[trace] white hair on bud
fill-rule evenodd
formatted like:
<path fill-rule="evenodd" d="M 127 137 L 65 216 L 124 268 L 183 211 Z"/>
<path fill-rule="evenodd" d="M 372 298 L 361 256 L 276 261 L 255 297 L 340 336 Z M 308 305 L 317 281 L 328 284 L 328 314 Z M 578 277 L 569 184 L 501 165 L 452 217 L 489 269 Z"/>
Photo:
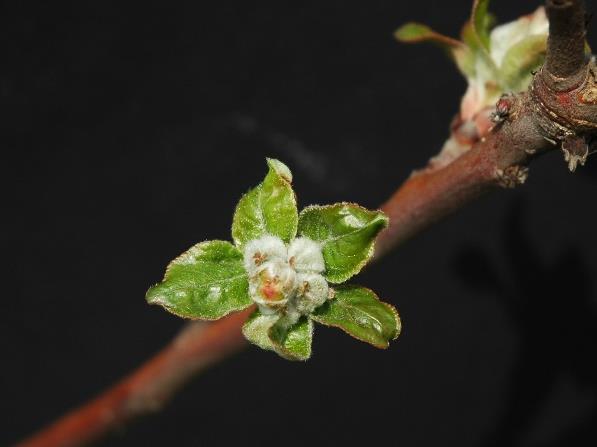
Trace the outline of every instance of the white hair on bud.
<path fill-rule="evenodd" d="M 288 258 L 289 262 L 297 272 L 309 272 L 320 273 L 325 270 L 325 265 L 321 247 L 317 242 L 305 237 L 301 237 L 295 239 L 290 245 L 288 249 Z"/>
<path fill-rule="evenodd" d="M 317 273 L 298 273 L 297 277 L 298 287 L 294 305 L 299 313 L 305 315 L 311 313 L 318 307 L 325 303 L 329 296 L 329 287 L 325 278 L 321 275 Z"/>
<path fill-rule="evenodd" d="M 285 244 L 280 238 L 270 235 L 266 235 L 247 243 L 244 249 L 244 266 L 250 277 L 253 276 L 261 265 L 266 262 L 276 259 L 285 260 L 287 256 L 287 250 Z"/>
<path fill-rule="evenodd" d="M 270 235 L 266 235 L 246 243 L 244 250 L 244 265 L 248 275 L 249 283 L 249 296 L 258 306 L 263 315 L 283 315 L 287 324 L 295 324 L 302 315 L 308 315 L 324 303 L 330 297 L 330 289 L 326 280 L 321 274 L 325 269 L 325 264 L 320 244 L 306 237 L 295 238 L 288 248 L 280 238 Z"/>

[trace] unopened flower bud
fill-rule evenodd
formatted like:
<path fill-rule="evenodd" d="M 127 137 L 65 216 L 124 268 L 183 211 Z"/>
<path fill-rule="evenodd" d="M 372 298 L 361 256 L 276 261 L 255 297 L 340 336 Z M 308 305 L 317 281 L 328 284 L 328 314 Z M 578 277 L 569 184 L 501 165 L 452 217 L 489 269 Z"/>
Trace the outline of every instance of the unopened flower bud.
<path fill-rule="evenodd" d="M 304 237 L 293 240 L 288 249 L 288 259 L 290 264 L 298 272 L 309 272 L 320 273 L 325 270 L 325 265 L 321 247 L 319 244 L 312 240 Z"/>
<path fill-rule="evenodd" d="M 297 278 L 298 286 L 295 301 L 295 307 L 299 313 L 305 315 L 310 313 L 320 306 L 325 303 L 329 296 L 329 287 L 327 281 L 322 275 L 315 273 L 298 273 Z"/>
<path fill-rule="evenodd" d="M 275 259 L 270 261 L 265 262 L 257 268 L 255 274 L 250 277 L 249 284 L 249 293 L 253 301 L 260 305 L 277 308 L 285 306 L 289 299 L 294 295 L 297 284 L 297 276 L 295 271 L 284 261 Z"/>
<path fill-rule="evenodd" d="M 287 256 L 287 251 L 286 247 L 281 239 L 271 235 L 267 235 L 257 239 L 253 240 L 247 243 L 244 250 L 244 266 L 250 277 L 253 276 L 257 271 L 265 262 L 273 260 L 285 260 Z"/>

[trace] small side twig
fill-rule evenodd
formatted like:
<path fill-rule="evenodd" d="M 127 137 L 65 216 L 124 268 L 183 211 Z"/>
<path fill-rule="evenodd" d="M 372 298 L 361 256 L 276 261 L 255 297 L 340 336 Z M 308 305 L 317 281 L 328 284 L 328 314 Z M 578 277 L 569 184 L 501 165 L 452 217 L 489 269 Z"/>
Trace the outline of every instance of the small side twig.
<path fill-rule="evenodd" d="M 586 17 L 582 0 L 548 0 L 546 10 L 550 25 L 550 36 L 548 40 L 548 48 L 545 65 L 548 72 L 557 77 L 564 78 L 572 76 L 584 65 L 585 57 L 585 35 Z"/>

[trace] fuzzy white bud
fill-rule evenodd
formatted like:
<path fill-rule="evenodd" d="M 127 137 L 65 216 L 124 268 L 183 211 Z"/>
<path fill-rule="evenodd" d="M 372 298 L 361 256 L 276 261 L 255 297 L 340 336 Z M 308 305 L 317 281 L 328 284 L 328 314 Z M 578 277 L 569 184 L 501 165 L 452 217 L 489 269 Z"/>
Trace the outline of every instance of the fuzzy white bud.
<path fill-rule="evenodd" d="M 320 306 L 328 299 L 330 290 L 326 280 L 321 274 L 325 269 L 325 265 L 320 245 L 313 240 L 303 237 L 293 240 L 288 249 L 280 238 L 269 235 L 247 242 L 244 251 L 244 265 L 249 277 L 249 294 L 252 300 L 257 304 L 264 315 L 283 314 L 290 323 L 296 322 L 301 315 L 307 315 Z"/>
<path fill-rule="evenodd" d="M 296 295 L 294 305 L 299 313 L 305 315 L 310 313 L 323 304 L 329 297 L 329 287 L 327 281 L 322 275 L 315 273 L 298 273 L 297 278 L 298 286 Z"/>
<path fill-rule="evenodd" d="M 284 307 L 288 301 L 295 293 L 297 285 L 297 276 L 295 271 L 283 260 L 273 259 L 275 260 L 267 261 L 258 267 L 254 275 L 249 277 L 249 293 L 253 301 L 260 305 L 268 307 L 277 308 Z"/>
<path fill-rule="evenodd" d="M 261 265 L 268 261 L 275 260 L 286 260 L 287 254 L 287 248 L 281 239 L 271 235 L 267 235 L 257 239 L 253 240 L 247 243 L 244 250 L 244 266 L 250 277 L 253 276 L 257 271 Z"/>
<path fill-rule="evenodd" d="M 309 272 L 320 273 L 325 270 L 325 265 L 321 247 L 318 243 L 310 239 L 303 237 L 294 239 L 288 249 L 288 259 L 291 266 L 298 272 Z"/>

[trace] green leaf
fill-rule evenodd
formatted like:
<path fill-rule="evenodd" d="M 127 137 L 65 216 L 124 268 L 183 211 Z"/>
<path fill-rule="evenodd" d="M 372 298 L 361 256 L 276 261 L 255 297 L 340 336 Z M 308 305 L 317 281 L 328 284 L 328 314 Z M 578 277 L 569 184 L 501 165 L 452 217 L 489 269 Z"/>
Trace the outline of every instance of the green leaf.
<path fill-rule="evenodd" d="M 185 318 L 213 320 L 218 319 L 231 312 L 241 310 L 250 306 L 252 302 L 248 295 L 248 279 L 243 264 L 243 257 L 239 250 L 229 242 L 214 240 L 200 243 L 194 246 L 174 260 L 168 265 L 163 281 L 149 289 L 146 295 L 147 301 L 151 304 L 159 304 L 172 313 Z"/>
<path fill-rule="evenodd" d="M 429 42 L 434 44 L 445 50 L 449 57 L 455 61 L 459 69 L 465 76 L 472 77 L 475 69 L 474 65 L 475 61 L 474 53 L 463 42 L 444 35 L 437 32 L 425 25 L 415 22 L 411 22 L 405 24 L 395 31 L 394 35 L 397 40 L 404 43 L 410 43 Z"/>
<path fill-rule="evenodd" d="M 547 42 L 547 36 L 543 35 L 531 35 L 511 47 L 504 56 L 500 69 L 500 77 L 503 81 L 507 90 L 518 91 L 526 90 L 532 78 L 531 71 L 537 68 L 542 64 L 544 60 Z"/>
<path fill-rule="evenodd" d="M 269 329 L 269 335 L 275 346 L 275 351 L 283 357 L 289 360 L 297 360 L 304 361 L 310 358 L 313 332 L 313 322 L 308 318 L 303 316 L 295 324 L 288 326 L 287 322 L 282 318 Z"/>
<path fill-rule="evenodd" d="M 341 283 L 359 272 L 373 254 L 375 238 L 380 231 L 388 225 L 388 218 L 380 211 L 371 211 L 357 205 L 348 203 L 338 203 L 333 205 L 323 206 L 310 206 L 301 211 L 298 224 L 299 234 L 321 243 L 326 269 L 324 275 L 328 281 L 334 283 Z"/>
<path fill-rule="evenodd" d="M 471 17 L 472 28 L 476 37 L 484 49 L 489 50 L 490 43 L 489 32 L 494 20 L 491 14 L 488 13 L 489 0 L 474 0 Z"/>
<path fill-rule="evenodd" d="M 478 53 L 481 49 L 481 44 L 474 27 L 472 20 L 468 20 L 464 25 L 461 31 L 461 38 L 463 42 L 473 53 Z"/>
<path fill-rule="evenodd" d="M 278 314 L 264 315 L 259 310 L 255 310 L 243 325 L 242 331 L 247 340 L 261 348 L 267 350 L 275 350 L 275 346 L 269 335 L 269 330 L 278 320 L 280 318 Z"/>
<path fill-rule="evenodd" d="M 291 186 L 292 175 L 287 166 L 275 159 L 267 159 L 269 171 L 262 183 L 248 192 L 240 200 L 234 213 L 232 228 L 232 236 L 237 247 L 241 248 L 247 242 L 267 234 L 276 236 L 288 243 L 296 234 L 298 216 L 296 205 L 296 198 Z"/>
<path fill-rule="evenodd" d="M 432 42 L 444 48 L 449 49 L 462 46 L 462 42 L 436 32 L 426 25 L 414 22 L 410 22 L 403 25 L 395 31 L 394 36 L 398 41 L 405 43 Z"/>
<path fill-rule="evenodd" d="M 262 314 L 258 309 L 249 317 L 242 330 L 246 338 L 252 343 L 264 349 L 274 351 L 282 357 L 289 360 L 307 360 L 311 354 L 311 349 L 313 329 L 313 323 L 305 317 L 301 317 L 297 323 L 289 326 L 286 319 L 277 314 L 267 315 Z"/>
<path fill-rule="evenodd" d="M 475 77 L 476 71 L 476 57 L 474 52 L 467 46 L 463 46 L 459 48 L 454 48 L 451 53 L 454 60 L 459 70 L 467 79 Z"/>
<path fill-rule="evenodd" d="M 394 307 L 379 300 L 375 293 L 368 289 L 359 286 L 349 285 L 342 285 L 335 288 L 335 297 L 316 310 L 311 316 L 313 320 L 328 326 L 338 327 L 350 335 L 362 341 L 369 343 L 378 348 L 387 348 L 390 340 L 395 339 L 401 331 L 401 324 L 398 313 Z"/>
<path fill-rule="evenodd" d="M 477 77 L 479 75 L 483 76 L 481 72 L 485 71 L 491 73 L 491 79 L 497 79 L 498 75 L 498 70 L 493 60 L 490 55 L 490 30 L 495 22 L 494 16 L 488 12 L 489 0 L 475 0 L 473 6 L 470 19 L 464 25 L 461 32 L 461 38 L 465 45 L 468 51 L 459 51 L 453 55 L 461 72 L 469 79 Z M 482 66 L 478 66 L 479 62 Z"/>
<path fill-rule="evenodd" d="M 497 66 L 491 57 L 489 50 L 489 45 L 485 46 L 478 35 L 471 19 L 464 26 L 461 33 L 461 37 L 465 45 L 466 50 L 459 50 L 455 49 L 453 52 L 455 60 L 460 70 L 468 79 L 480 77 L 486 77 L 489 72 L 491 79 L 497 79 L 499 75 Z"/>

